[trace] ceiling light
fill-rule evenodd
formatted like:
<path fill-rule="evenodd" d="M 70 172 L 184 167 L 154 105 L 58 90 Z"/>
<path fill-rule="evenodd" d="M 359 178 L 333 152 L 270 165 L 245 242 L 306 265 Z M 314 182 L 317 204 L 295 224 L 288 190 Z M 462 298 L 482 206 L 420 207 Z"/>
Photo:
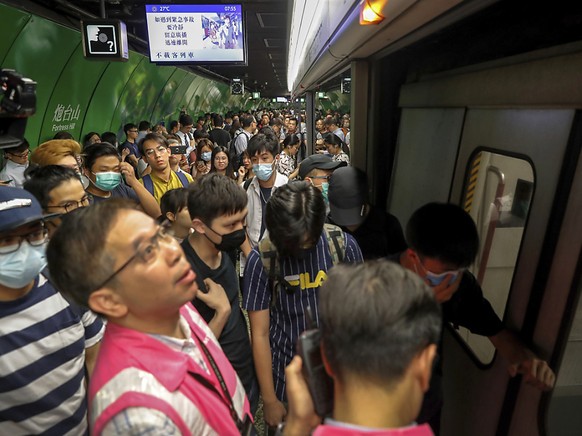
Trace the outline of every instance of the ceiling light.
<path fill-rule="evenodd" d="M 360 14 L 360 25 L 365 25 L 378 24 L 383 21 L 385 17 L 381 13 L 376 11 L 383 9 L 381 8 L 385 5 L 385 0 L 378 1 L 370 0 L 365 0 L 362 6 Z"/>

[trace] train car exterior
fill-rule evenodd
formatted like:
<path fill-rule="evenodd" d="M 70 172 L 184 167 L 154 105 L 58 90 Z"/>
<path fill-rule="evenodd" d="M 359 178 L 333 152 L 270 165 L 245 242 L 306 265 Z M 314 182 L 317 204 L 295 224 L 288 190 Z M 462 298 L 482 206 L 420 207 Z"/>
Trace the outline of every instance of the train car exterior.
<path fill-rule="evenodd" d="M 345 76 L 351 76 L 352 163 L 366 170 L 373 183 L 374 198 L 404 223 L 415 209 L 429 201 L 453 202 L 462 206 L 475 218 L 482 245 L 472 270 L 498 315 L 547 361 L 558 374 L 556 388 L 545 394 L 508 375 L 506 363 L 486 339 L 448 325 L 444 339 L 445 400 L 441 433 L 447 435 L 579 435 L 582 392 L 580 358 L 580 285 L 582 229 L 581 167 L 582 48 L 581 7 L 558 5 L 544 8 L 521 2 L 462 1 L 456 2 L 396 1 L 378 3 L 385 21 L 363 31 L 358 16 L 366 2 L 346 4 L 345 17 L 307 48 L 290 86 L 297 92 L 314 92 L 324 84 Z"/>

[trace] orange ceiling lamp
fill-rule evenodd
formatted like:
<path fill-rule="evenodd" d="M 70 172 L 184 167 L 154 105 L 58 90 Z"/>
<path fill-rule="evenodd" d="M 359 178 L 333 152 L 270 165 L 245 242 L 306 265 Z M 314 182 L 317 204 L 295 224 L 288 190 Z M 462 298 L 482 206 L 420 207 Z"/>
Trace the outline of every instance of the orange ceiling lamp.
<path fill-rule="evenodd" d="M 373 25 L 381 23 L 385 18 L 379 11 L 381 11 L 387 0 L 364 0 L 361 10 L 360 15 L 360 25 Z"/>

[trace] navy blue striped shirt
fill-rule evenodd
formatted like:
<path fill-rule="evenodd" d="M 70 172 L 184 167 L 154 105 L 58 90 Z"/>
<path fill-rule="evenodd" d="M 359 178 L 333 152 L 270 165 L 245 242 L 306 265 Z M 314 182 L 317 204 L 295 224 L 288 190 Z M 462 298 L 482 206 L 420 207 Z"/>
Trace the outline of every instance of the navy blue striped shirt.
<path fill-rule="evenodd" d="M 323 233 L 316 246 L 312 250 L 308 251 L 303 259 L 293 258 L 281 258 L 281 271 L 287 282 L 294 286 L 298 289 L 292 293 L 282 290 L 278 292 L 275 306 L 270 310 L 270 341 L 273 371 L 273 379 L 277 396 L 282 402 L 285 398 L 285 386 L 284 369 L 290 362 L 295 353 L 295 345 L 298 337 L 307 327 L 306 308 L 311 307 L 315 323 L 319 325 L 318 303 L 319 287 L 327 277 L 327 271 L 333 266 L 327 239 Z M 254 248 L 249 255 L 244 273 L 243 292 L 243 308 L 249 311 L 269 310 L 273 293 L 270 288 L 268 275 L 263 267 L 258 248 Z M 345 240 L 345 250 L 344 263 L 362 262 L 362 253 L 354 238 L 350 235 L 344 232 Z"/>
<path fill-rule="evenodd" d="M 86 412 L 87 408 L 85 390 L 84 350 L 98 343 L 103 334 L 103 323 L 96 315 L 89 311 L 80 314 L 72 309 L 68 303 L 42 275 L 37 278 L 31 291 L 17 300 L 0 302 L 0 434 L 18 435 L 27 434 L 82 435 L 87 432 Z"/>

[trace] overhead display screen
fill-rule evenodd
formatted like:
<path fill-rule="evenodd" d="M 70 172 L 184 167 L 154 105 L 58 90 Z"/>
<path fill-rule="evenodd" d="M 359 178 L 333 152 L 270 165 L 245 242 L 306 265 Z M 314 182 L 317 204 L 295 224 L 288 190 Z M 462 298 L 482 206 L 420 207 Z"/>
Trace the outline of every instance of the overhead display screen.
<path fill-rule="evenodd" d="M 241 4 L 233 4 L 191 5 L 181 4 L 159 5 L 146 5 L 146 19 L 147 23 L 150 61 L 159 64 L 212 64 L 219 63 L 237 65 L 246 65 L 246 40 L 242 9 Z"/>

